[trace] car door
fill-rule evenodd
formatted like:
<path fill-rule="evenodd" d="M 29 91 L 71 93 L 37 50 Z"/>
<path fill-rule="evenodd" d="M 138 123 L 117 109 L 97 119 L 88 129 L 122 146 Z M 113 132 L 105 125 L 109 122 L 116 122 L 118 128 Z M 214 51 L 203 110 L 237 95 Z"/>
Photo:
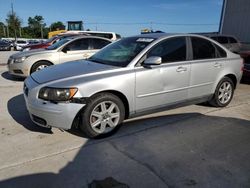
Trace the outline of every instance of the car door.
<path fill-rule="evenodd" d="M 137 112 L 163 107 L 167 105 L 174 104 L 178 102 L 186 100 L 188 96 L 188 91 L 190 75 L 190 65 L 187 59 L 187 45 L 186 37 L 176 37 L 167 39 L 154 46 L 144 57 L 148 58 L 153 56 L 157 56 L 162 58 L 162 62 L 160 65 L 156 65 L 148 67 L 143 65 L 135 69 L 136 74 L 136 90 L 135 88 L 136 96 L 136 110 Z"/>
<path fill-rule="evenodd" d="M 91 51 L 90 46 L 90 39 L 88 38 L 82 38 L 74 40 L 73 41 L 65 45 L 61 51 L 60 52 L 60 63 L 69 62 L 67 61 L 72 61 L 76 60 L 85 59 L 89 57 L 89 52 Z"/>
<path fill-rule="evenodd" d="M 221 48 L 215 44 L 208 40 L 203 38 L 197 37 L 191 37 L 192 55 L 191 67 L 192 73 L 190 79 L 190 81 L 189 98 L 192 99 L 200 97 L 204 97 L 213 93 L 212 89 L 215 82 L 219 73 L 222 69 L 224 65 L 224 57 L 226 57 L 226 52 Z"/>

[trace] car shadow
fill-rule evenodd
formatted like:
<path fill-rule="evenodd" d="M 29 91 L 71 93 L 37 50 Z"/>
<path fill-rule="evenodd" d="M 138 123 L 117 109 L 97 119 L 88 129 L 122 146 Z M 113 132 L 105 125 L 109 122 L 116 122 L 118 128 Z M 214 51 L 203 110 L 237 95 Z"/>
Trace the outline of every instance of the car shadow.
<path fill-rule="evenodd" d="M 12 81 L 21 82 L 22 82 L 26 79 L 25 78 L 14 76 L 9 74 L 8 71 L 6 71 L 1 74 L 1 75 L 4 79 Z"/>
<path fill-rule="evenodd" d="M 29 113 L 28 113 L 23 95 L 24 94 L 20 94 L 20 95 L 14 97 L 9 100 L 7 104 L 8 111 L 9 113 L 15 121 L 27 129 L 34 132 L 38 132 L 52 134 L 52 133 L 51 129 L 45 128 L 38 126 L 30 120 Z"/>
<path fill-rule="evenodd" d="M 226 187 L 230 188 L 237 187 L 250 187 L 249 174 L 250 164 L 249 160 L 250 151 L 249 147 L 250 137 L 250 122 L 246 120 L 226 117 L 209 116 L 198 113 L 178 114 L 148 117 L 140 119 L 136 119 L 126 122 L 117 134 L 105 139 L 96 141 L 89 140 L 77 151 L 73 160 L 64 159 L 67 154 L 63 157 L 54 159 L 47 160 L 48 164 L 45 165 L 52 171 L 44 172 L 46 168 L 42 169 L 43 173 L 38 173 L 23 175 L 0 181 L 0 187 L 9 188 L 22 188 L 31 187 L 42 188 L 47 187 L 51 188 L 84 187 L 120 188 L 135 187 L 187 187 L 191 186 L 202 187 Z M 70 161 L 65 165 L 56 173 L 50 172 L 58 170 L 49 167 L 61 160 Z M 26 171 L 35 167 L 30 164 L 22 168 Z M 33 164 L 42 166 L 44 161 L 40 160 Z M 94 182 L 99 182 L 99 186 L 90 186 Z M 114 181 L 121 182 L 119 186 L 115 186 Z M 105 182 L 106 178 L 112 182 Z M 18 172 L 22 174 L 23 170 Z"/>

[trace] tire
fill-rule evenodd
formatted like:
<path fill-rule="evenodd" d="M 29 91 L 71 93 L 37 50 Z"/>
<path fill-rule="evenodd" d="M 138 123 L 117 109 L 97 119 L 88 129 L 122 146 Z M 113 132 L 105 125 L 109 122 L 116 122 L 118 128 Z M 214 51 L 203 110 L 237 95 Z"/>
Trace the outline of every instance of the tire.
<path fill-rule="evenodd" d="M 121 126 L 119 125 L 123 122 L 125 115 L 125 110 L 124 105 L 120 99 L 116 96 L 112 94 L 108 93 L 101 93 L 94 96 L 89 100 L 87 105 L 80 115 L 81 120 L 79 126 L 81 130 L 87 137 L 92 138 L 96 138 L 100 136 L 102 137 L 104 136 L 108 136 L 114 133 Z"/>
<path fill-rule="evenodd" d="M 229 78 L 228 77 L 224 77 L 219 83 L 216 88 L 215 92 L 212 99 L 209 102 L 210 105 L 217 107 L 224 107 L 228 105 L 231 101 L 233 97 L 234 91 L 235 86 L 234 85 L 233 81 Z"/>
<path fill-rule="evenodd" d="M 32 66 L 30 74 L 32 74 L 32 73 L 40 70 L 47 67 L 52 65 L 52 63 L 45 61 L 39 61 L 37 62 Z"/>

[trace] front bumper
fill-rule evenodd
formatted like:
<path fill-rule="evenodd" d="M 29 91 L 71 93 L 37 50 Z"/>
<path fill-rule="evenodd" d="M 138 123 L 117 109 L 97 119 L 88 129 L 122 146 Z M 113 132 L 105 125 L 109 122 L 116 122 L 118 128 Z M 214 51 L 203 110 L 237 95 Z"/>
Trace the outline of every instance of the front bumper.
<path fill-rule="evenodd" d="M 9 62 L 12 60 L 9 60 L 7 66 L 8 64 L 8 70 L 9 74 L 22 77 L 27 77 L 29 74 L 29 69 L 24 67 L 24 64 L 22 63 L 17 63 Z"/>
<path fill-rule="evenodd" d="M 24 96 L 26 104 L 27 109 L 29 113 L 31 120 L 36 124 L 43 127 L 55 127 L 67 130 L 71 128 L 74 120 L 79 111 L 86 105 L 84 104 L 72 103 L 66 102 L 68 103 L 54 103 L 47 101 L 42 100 L 38 98 L 38 93 L 39 89 L 36 88 L 30 89 L 26 79 L 24 90 Z M 27 79 L 30 80 L 30 78 Z"/>

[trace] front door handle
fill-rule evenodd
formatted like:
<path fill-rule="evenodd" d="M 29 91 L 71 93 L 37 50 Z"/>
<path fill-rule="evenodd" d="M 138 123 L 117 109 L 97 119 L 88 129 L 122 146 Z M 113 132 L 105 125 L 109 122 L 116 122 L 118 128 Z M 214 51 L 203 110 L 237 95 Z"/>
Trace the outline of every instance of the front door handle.
<path fill-rule="evenodd" d="M 222 64 L 217 62 L 214 64 L 214 67 L 221 68 L 222 66 Z"/>
<path fill-rule="evenodd" d="M 188 68 L 184 67 L 181 66 L 177 68 L 176 71 L 179 72 L 184 72 L 188 70 L 186 69 Z"/>

